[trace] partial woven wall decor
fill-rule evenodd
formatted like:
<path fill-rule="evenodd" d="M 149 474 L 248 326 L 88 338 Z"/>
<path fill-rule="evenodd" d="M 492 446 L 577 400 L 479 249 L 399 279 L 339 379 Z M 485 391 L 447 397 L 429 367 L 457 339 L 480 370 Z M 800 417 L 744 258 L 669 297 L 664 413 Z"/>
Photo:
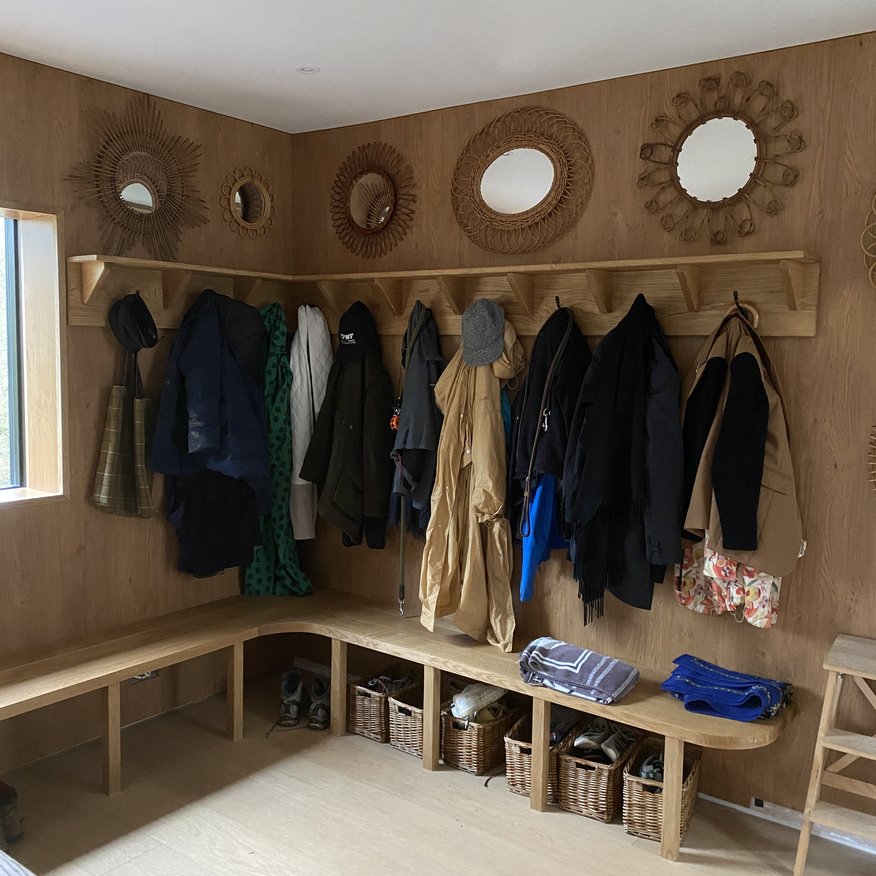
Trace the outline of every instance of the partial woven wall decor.
<path fill-rule="evenodd" d="M 332 186 L 330 209 L 332 224 L 341 243 L 354 254 L 367 258 L 376 258 L 386 255 L 406 236 L 413 222 L 417 197 L 414 174 L 408 162 L 400 152 L 386 143 L 371 142 L 357 148 L 341 163 Z M 365 220 L 358 221 L 350 207 L 355 188 L 358 184 L 365 192 L 374 191 L 375 198 Z M 381 180 L 385 185 L 377 187 L 367 181 L 372 177 Z"/>
<path fill-rule="evenodd" d="M 207 208 L 195 184 L 196 173 L 200 163 L 201 146 L 190 139 L 168 133 L 161 112 L 148 96 L 142 95 L 133 99 L 121 114 L 94 108 L 89 114 L 91 156 L 72 171 L 69 178 L 74 181 L 81 197 L 101 208 L 100 229 L 104 252 L 116 255 L 126 253 L 137 243 L 142 243 L 151 257 L 169 261 L 177 258 L 183 230 L 207 223 Z M 124 194 L 132 187 L 137 187 L 145 200 L 134 200 Z"/>
<path fill-rule="evenodd" d="M 870 284 L 876 288 L 876 194 L 874 194 L 864 228 L 860 240 L 862 250 Z"/>
<path fill-rule="evenodd" d="M 560 113 L 540 107 L 524 107 L 507 113 L 490 122 L 469 141 L 458 159 L 452 180 L 451 201 L 456 218 L 465 234 L 481 248 L 494 252 L 511 254 L 529 252 L 544 247 L 568 231 L 578 219 L 589 201 L 593 183 L 593 157 L 586 135 L 574 121 Z M 553 183 L 545 197 L 531 208 L 519 213 L 501 213 L 488 206 L 481 195 L 481 181 L 486 170 L 496 159 L 515 149 L 532 149 L 545 153 L 554 167 Z"/>

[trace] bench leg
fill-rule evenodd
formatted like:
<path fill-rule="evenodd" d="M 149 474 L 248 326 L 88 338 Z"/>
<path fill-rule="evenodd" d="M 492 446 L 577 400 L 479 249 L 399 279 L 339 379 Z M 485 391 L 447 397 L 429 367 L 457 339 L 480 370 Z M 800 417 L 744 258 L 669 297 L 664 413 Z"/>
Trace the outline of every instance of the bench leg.
<path fill-rule="evenodd" d="M 346 733 L 347 715 L 347 659 L 348 645 L 344 641 L 333 639 L 331 653 L 330 706 L 330 727 L 332 735 L 341 736 Z"/>
<path fill-rule="evenodd" d="M 104 750 L 104 785 L 106 794 L 111 795 L 121 791 L 121 717 L 120 686 L 117 682 L 104 689 L 104 704 L 106 724 L 103 742 Z"/>
<path fill-rule="evenodd" d="M 438 769 L 440 757 L 440 710 L 441 706 L 440 697 L 441 673 L 439 669 L 431 666 L 424 665 L 423 736 L 423 768 L 432 772 Z"/>
<path fill-rule="evenodd" d="M 684 740 L 666 737 L 664 749 L 663 821 L 661 835 L 661 857 L 673 861 L 678 860 L 680 844 L 684 748 Z"/>
<path fill-rule="evenodd" d="M 228 654 L 226 699 L 227 713 L 226 717 L 228 737 L 235 742 L 240 741 L 244 734 L 244 705 L 243 701 L 244 681 L 244 645 L 241 641 L 231 646 Z"/>
<path fill-rule="evenodd" d="M 534 696 L 532 703 L 532 742 L 530 808 L 535 811 L 545 811 L 548 803 L 549 744 L 550 722 L 550 702 Z"/>

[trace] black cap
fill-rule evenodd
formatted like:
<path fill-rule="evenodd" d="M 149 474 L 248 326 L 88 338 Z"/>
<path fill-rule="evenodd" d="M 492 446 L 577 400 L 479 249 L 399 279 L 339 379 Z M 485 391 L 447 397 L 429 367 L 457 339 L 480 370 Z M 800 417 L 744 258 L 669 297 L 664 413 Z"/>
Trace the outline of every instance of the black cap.
<path fill-rule="evenodd" d="M 347 309 L 340 318 L 338 331 L 339 335 L 339 344 L 336 354 L 338 360 L 344 362 L 351 362 L 361 360 L 370 351 L 379 352 L 379 338 L 373 317 L 366 305 L 362 301 L 357 301 Z"/>
<path fill-rule="evenodd" d="M 158 340 L 158 332 L 153 318 L 147 306 L 137 291 L 118 299 L 112 306 L 108 315 L 108 321 L 113 334 L 127 353 L 137 353 L 140 349 L 154 347 Z"/>

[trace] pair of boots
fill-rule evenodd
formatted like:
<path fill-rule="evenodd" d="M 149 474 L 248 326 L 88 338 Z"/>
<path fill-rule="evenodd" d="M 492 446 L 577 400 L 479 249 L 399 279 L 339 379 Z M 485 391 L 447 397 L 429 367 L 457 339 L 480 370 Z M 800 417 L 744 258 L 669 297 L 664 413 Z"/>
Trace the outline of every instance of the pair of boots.
<path fill-rule="evenodd" d="M 9 843 L 13 843 L 22 837 L 23 832 L 17 806 L 17 794 L 16 790 L 0 780 L 0 850 L 5 851 Z"/>
<path fill-rule="evenodd" d="M 330 720 L 330 691 L 325 679 L 313 676 L 306 687 L 304 677 L 292 669 L 282 675 L 280 715 L 277 725 L 280 729 L 291 729 L 297 726 L 304 716 L 304 710 L 308 709 L 307 729 L 324 730 L 328 728 Z"/>

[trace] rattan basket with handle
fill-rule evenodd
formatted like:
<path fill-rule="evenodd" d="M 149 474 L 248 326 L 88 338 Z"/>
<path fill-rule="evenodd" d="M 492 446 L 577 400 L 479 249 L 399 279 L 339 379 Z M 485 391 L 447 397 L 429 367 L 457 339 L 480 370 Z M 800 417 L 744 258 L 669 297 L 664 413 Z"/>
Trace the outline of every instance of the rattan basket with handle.
<path fill-rule="evenodd" d="M 348 686 L 348 714 L 347 729 L 351 732 L 385 743 L 389 741 L 389 721 L 388 702 L 390 694 L 371 689 L 365 684 L 353 683 Z M 384 675 L 394 679 L 409 676 L 414 677 L 412 669 L 404 665 L 392 665 L 377 675 Z M 391 696 L 397 696 L 406 688 L 392 692 Z M 413 679 L 409 688 L 414 684 Z"/>
<path fill-rule="evenodd" d="M 389 743 L 395 748 L 420 758 L 423 756 L 423 685 L 416 685 L 388 699 Z"/>
<path fill-rule="evenodd" d="M 441 753 L 444 764 L 479 775 L 488 772 L 503 762 L 505 753 L 504 736 L 508 728 L 517 718 L 519 713 L 513 710 L 506 715 L 490 722 L 481 724 L 467 719 L 455 719 L 450 711 L 451 701 L 447 701 L 442 708 L 441 723 Z"/>
<path fill-rule="evenodd" d="M 532 733 L 531 715 L 523 715 L 514 724 L 504 737 L 507 786 L 510 792 L 529 797 L 531 791 Z M 558 753 L 566 737 L 549 748 L 548 797 L 548 802 L 554 804 L 558 803 Z M 569 733 L 573 738 L 576 731 Z"/>
<path fill-rule="evenodd" d="M 624 767 L 635 750 L 635 743 L 631 744 L 614 763 L 604 764 L 570 753 L 576 735 L 571 734 L 563 740 L 558 750 L 559 805 L 562 809 L 606 822 L 614 820 L 622 804 Z"/>
<path fill-rule="evenodd" d="M 638 773 L 642 763 L 649 754 L 663 752 L 663 740 L 648 738 L 638 744 L 624 769 L 623 820 L 626 833 L 657 841 L 661 839 L 663 819 L 663 782 L 640 778 Z M 701 767 L 701 750 L 688 745 L 684 760 L 681 813 L 681 838 L 685 835 L 696 803 Z"/>

